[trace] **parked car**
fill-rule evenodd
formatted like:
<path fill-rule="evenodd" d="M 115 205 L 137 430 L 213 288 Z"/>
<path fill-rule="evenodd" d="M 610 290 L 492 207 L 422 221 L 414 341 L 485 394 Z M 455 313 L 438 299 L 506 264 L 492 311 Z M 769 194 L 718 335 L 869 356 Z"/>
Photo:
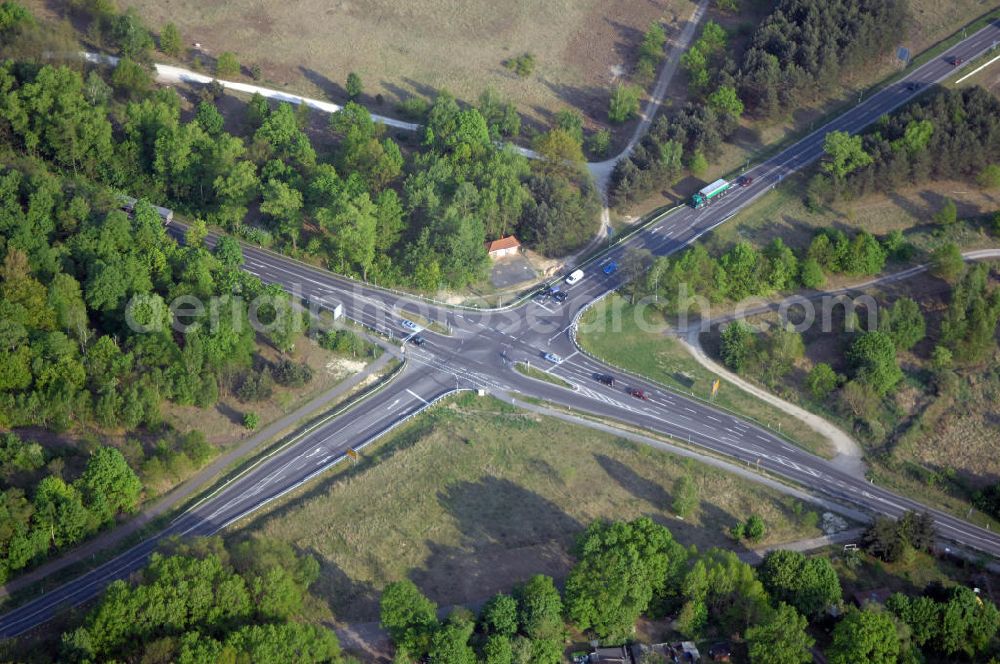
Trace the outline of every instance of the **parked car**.
<path fill-rule="evenodd" d="M 615 383 L 614 377 L 608 374 L 598 373 L 594 375 L 595 380 L 605 385 L 613 387 Z"/>
<path fill-rule="evenodd" d="M 614 261 L 610 261 L 604 265 L 602 269 L 605 275 L 610 275 L 617 271 L 618 267 L 617 263 Z"/>
<path fill-rule="evenodd" d="M 558 303 L 564 303 L 568 296 L 567 292 L 558 291 L 551 296 L 553 300 Z"/>
<path fill-rule="evenodd" d="M 753 177 L 744 175 L 739 177 L 735 183 L 740 187 L 746 187 L 750 186 L 753 182 Z"/>
<path fill-rule="evenodd" d="M 420 328 L 413 322 L 409 320 L 405 319 L 401 319 L 400 322 L 401 326 L 409 330 L 416 331 Z"/>
<path fill-rule="evenodd" d="M 543 353 L 543 358 L 548 361 L 552 363 L 558 364 L 561 360 L 560 356 L 550 352 Z"/>
<path fill-rule="evenodd" d="M 584 275 L 583 271 L 579 269 L 572 271 L 565 279 L 565 282 L 570 285 L 572 285 L 576 283 L 582 279 Z"/>
<path fill-rule="evenodd" d="M 420 346 L 424 344 L 426 340 L 422 336 L 418 335 L 413 335 L 409 340 L 413 345 Z"/>
<path fill-rule="evenodd" d="M 628 393 L 632 396 L 639 399 L 644 400 L 649 400 L 648 396 L 643 390 L 636 388 L 629 388 Z"/>

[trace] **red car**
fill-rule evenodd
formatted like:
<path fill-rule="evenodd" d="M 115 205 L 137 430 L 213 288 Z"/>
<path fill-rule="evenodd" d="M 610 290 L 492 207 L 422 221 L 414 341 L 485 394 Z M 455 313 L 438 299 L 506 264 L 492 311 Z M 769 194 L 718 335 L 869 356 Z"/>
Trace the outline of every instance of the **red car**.
<path fill-rule="evenodd" d="M 738 178 L 736 182 L 739 187 L 745 187 L 750 186 L 753 182 L 753 177 L 744 175 Z"/>
<path fill-rule="evenodd" d="M 961 65 L 963 63 L 963 59 L 960 57 L 956 56 L 952 58 L 952 65 L 955 66 Z"/>
<path fill-rule="evenodd" d="M 629 388 L 628 393 L 632 396 L 639 399 L 644 400 L 649 400 L 648 396 L 643 390 L 636 388 Z"/>

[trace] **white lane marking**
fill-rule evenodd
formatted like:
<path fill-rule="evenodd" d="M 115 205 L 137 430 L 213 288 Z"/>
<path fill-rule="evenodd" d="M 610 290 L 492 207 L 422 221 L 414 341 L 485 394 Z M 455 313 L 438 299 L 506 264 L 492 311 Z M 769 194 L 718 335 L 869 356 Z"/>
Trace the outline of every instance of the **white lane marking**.
<path fill-rule="evenodd" d="M 707 418 L 716 422 L 720 423 L 723 421 L 711 415 L 706 415 Z"/>
<path fill-rule="evenodd" d="M 427 401 L 419 395 L 409 389 L 406 389 L 407 392 L 425 404 L 429 404 L 429 402 Z"/>

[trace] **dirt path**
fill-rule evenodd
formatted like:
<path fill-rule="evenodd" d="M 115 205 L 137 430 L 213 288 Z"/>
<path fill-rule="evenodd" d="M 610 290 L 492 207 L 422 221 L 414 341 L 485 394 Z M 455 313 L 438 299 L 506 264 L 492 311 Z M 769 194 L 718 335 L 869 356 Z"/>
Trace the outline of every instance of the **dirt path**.
<path fill-rule="evenodd" d="M 840 469 L 858 477 L 865 477 L 866 467 L 863 461 L 863 452 L 859 444 L 845 432 L 825 419 L 787 401 L 741 378 L 707 356 L 700 342 L 698 326 L 694 326 L 678 336 L 682 346 L 688 351 L 697 362 L 710 371 L 738 387 L 801 421 L 828 439 L 836 449 L 836 455 L 830 462 Z"/>
<path fill-rule="evenodd" d="M 236 461 L 250 454 L 303 420 L 312 418 L 334 401 L 360 384 L 375 372 L 381 370 L 395 355 L 387 351 L 362 371 L 342 381 L 321 395 L 296 410 L 273 422 L 228 452 L 218 458 L 195 475 L 143 508 L 141 512 L 120 525 L 99 535 L 81 545 L 65 551 L 57 558 L 51 560 L 14 579 L 0 588 L 0 597 L 4 597 L 31 585 L 69 566 L 96 555 L 119 544 L 202 489 L 219 476 Z"/>
<path fill-rule="evenodd" d="M 708 0 L 701 0 L 694 10 L 671 47 L 670 53 L 662 67 L 652 92 L 643 110 L 641 118 L 625 148 L 618 155 L 600 162 L 588 162 L 588 167 L 598 187 L 602 192 L 606 192 L 614 166 L 621 159 L 631 154 L 636 145 L 649 128 L 662 102 L 667 89 L 677 69 L 682 54 L 686 51 L 694 36 L 695 31 L 707 10 Z"/>

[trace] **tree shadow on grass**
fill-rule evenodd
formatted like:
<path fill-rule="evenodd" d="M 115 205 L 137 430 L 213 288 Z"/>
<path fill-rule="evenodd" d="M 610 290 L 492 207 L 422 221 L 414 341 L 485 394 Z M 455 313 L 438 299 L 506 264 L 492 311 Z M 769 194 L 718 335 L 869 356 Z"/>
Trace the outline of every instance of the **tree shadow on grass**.
<path fill-rule="evenodd" d="M 710 496 L 700 495 L 697 509 L 698 523 L 693 523 L 675 516 L 668 516 L 672 511 L 672 495 L 659 483 L 641 476 L 631 467 L 617 460 L 598 454 L 594 458 L 610 477 L 633 496 L 649 503 L 653 510 L 644 515 L 670 530 L 676 539 L 686 545 L 694 544 L 701 550 L 713 546 L 718 546 L 738 551 L 744 550 L 743 546 L 731 540 L 724 534 L 724 530 L 735 524 L 740 517 L 735 516 L 713 504 Z"/>
<path fill-rule="evenodd" d="M 374 621 L 379 619 L 379 601 L 381 592 L 368 582 L 354 580 L 341 568 L 313 547 L 301 548 L 296 547 L 298 555 L 310 555 L 320 563 L 320 573 L 318 579 L 310 588 L 311 593 L 325 602 L 337 619 L 346 622 Z"/>
<path fill-rule="evenodd" d="M 410 577 L 431 599 L 443 605 L 481 600 L 501 591 L 508 591 L 512 586 L 537 574 L 546 574 L 559 578 L 564 577 L 571 563 L 567 552 L 584 525 L 568 515 L 557 505 L 533 492 L 507 480 L 485 476 L 474 482 L 458 482 L 438 494 L 438 500 L 452 516 L 462 534 L 461 543 L 456 546 L 442 545 L 428 539 L 425 545 L 432 551 L 423 568 L 411 571 Z"/>
<path fill-rule="evenodd" d="M 635 497 L 645 501 L 658 510 L 667 509 L 670 503 L 670 497 L 666 490 L 659 484 L 640 475 L 632 468 L 616 460 L 601 454 L 595 454 L 595 459 L 608 476 Z"/>
<path fill-rule="evenodd" d="M 308 67 L 300 66 L 298 68 L 304 77 L 319 88 L 329 101 L 342 102 L 348 98 L 345 90 L 342 86 L 316 71 Z"/>

